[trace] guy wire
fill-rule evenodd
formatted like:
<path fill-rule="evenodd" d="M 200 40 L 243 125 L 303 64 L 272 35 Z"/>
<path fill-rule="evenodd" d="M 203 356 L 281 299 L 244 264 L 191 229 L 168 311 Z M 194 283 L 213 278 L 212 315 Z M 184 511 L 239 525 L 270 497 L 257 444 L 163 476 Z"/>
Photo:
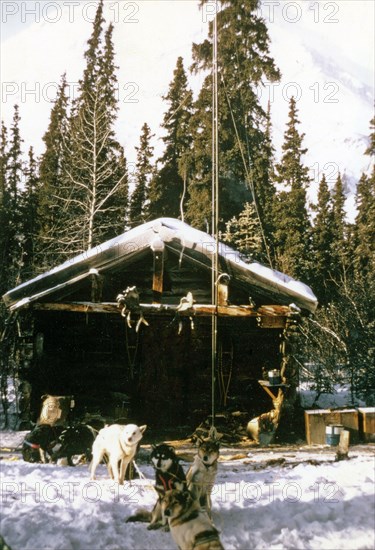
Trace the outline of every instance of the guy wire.
<path fill-rule="evenodd" d="M 252 171 L 251 166 L 248 166 L 246 162 L 243 150 L 243 146 L 239 135 L 236 122 L 234 116 L 229 97 L 227 92 L 223 75 L 221 75 L 224 90 L 226 98 L 231 115 L 232 121 L 234 128 L 242 160 L 246 175 L 246 178 L 251 192 L 253 196 L 253 200 L 256 213 L 259 221 L 262 237 L 266 251 L 269 264 L 272 269 L 272 261 L 267 241 L 265 235 L 261 218 L 260 217 L 257 201 L 256 199 L 255 188 L 252 175 Z"/>

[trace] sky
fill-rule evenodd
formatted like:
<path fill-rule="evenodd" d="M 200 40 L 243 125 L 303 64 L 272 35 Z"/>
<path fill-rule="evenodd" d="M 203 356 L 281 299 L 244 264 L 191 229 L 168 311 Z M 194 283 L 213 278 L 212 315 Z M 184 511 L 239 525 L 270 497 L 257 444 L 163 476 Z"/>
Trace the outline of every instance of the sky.
<path fill-rule="evenodd" d="M 2 2 L 2 28 L 8 30 L 2 34 L 1 62 L 2 92 L 2 114 L 7 121 L 11 120 L 14 102 L 19 102 L 25 139 L 34 143 L 37 149 L 41 150 L 41 137 L 46 128 L 51 107 L 61 75 L 66 71 L 70 94 L 73 98 L 84 67 L 83 55 L 92 30 L 92 22 L 95 15 L 96 2 L 29 2 L 9 2 L 17 12 L 13 15 L 6 14 L 7 2 Z M 197 7 L 197 2 L 191 0 L 165 1 L 134 1 L 105 2 L 105 16 L 107 24 L 113 22 L 115 26 L 114 37 L 119 87 L 118 95 L 120 110 L 117 131 L 120 142 L 125 145 L 128 156 L 133 156 L 133 149 L 139 138 L 143 123 L 147 121 L 154 132 L 158 132 L 163 106 L 161 96 L 167 92 L 178 56 L 185 54 L 187 69 L 192 41 L 201 39 L 207 27 Z M 155 140 L 156 149 L 162 145 Z M 31 12 L 32 8 L 37 11 L 34 16 Z M 61 8 L 53 10 L 59 3 Z M 45 9 L 49 3 L 51 8 Z"/>
<path fill-rule="evenodd" d="M 275 87 L 267 84 L 259 93 L 264 105 L 270 98 L 275 144 L 280 151 L 288 116 L 288 103 L 291 95 L 297 95 L 300 119 L 309 151 L 305 160 L 315 185 L 325 171 L 329 183 L 333 183 L 339 171 L 348 175 L 348 191 L 352 191 L 362 170 L 368 170 L 370 162 L 363 155 L 370 130 L 369 122 L 373 115 L 374 95 L 374 2 L 370 0 L 294 0 L 263 0 L 259 14 L 266 19 L 271 39 L 271 52 L 283 75 L 281 83 Z M 15 102 L 20 105 L 21 129 L 25 151 L 32 144 L 39 155 L 43 150 L 42 137 L 47 128 L 50 112 L 61 75 L 66 72 L 71 98 L 77 93 L 77 82 L 81 78 L 84 65 L 83 55 L 91 32 L 97 4 L 96 0 L 23 1 L 1 0 L 1 116 L 9 128 Z M 128 159 L 130 171 L 134 169 L 136 155 L 134 147 L 138 144 L 142 125 L 146 120 L 155 136 L 152 143 L 156 159 L 162 151 L 161 130 L 160 126 L 166 106 L 161 97 L 168 91 L 178 56 L 183 56 L 186 71 L 191 63 L 191 44 L 203 40 L 216 8 L 214 0 L 201 11 L 197 0 L 105 0 L 105 16 L 107 24 L 114 23 L 114 38 L 119 87 L 119 115 L 115 131 Z M 190 76 L 189 81 L 196 95 L 205 75 Z"/>

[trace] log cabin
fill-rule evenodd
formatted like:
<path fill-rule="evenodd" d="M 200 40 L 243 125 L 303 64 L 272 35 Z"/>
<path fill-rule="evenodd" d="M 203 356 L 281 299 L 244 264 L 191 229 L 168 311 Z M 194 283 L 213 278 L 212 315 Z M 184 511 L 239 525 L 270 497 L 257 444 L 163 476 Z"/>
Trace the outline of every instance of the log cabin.
<path fill-rule="evenodd" d="M 75 396 L 75 417 L 81 418 L 88 414 L 99 415 L 109 422 L 121 417 L 152 425 L 194 426 L 212 412 L 243 411 L 250 419 L 270 410 L 273 424 L 278 425 L 282 409 L 289 410 L 295 400 L 299 373 L 291 352 L 301 316 L 314 314 L 318 302 L 311 289 L 303 283 L 255 262 L 247 263 L 238 251 L 177 219 L 161 218 L 132 229 L 8 291 L 3 298 L 10 315 L 6 333 L 16 333 L 16 356 L 19 384 L 24 390 L 20 398 L 20 422 L 36 421 L 40 410 L 40 399 L 43 394 Z M 267 373 L 276 370 L 281 376 L 278 384 L 269 383 Z"/>

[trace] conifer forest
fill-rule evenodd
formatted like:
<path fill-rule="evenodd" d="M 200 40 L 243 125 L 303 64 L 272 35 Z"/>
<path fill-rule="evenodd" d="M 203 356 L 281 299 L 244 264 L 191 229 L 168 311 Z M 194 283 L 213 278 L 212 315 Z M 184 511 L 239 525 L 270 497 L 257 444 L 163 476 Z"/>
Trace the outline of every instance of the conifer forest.
<path fill-rule="evenodd" d="M 310 382 L 318 393 L 331 392 L 336 383 L 349 384 L 353 401 L 360 397 L 370 406 L 375 406 L 375 169 L 361 175 L 356 187 L 354 220 L 349 222 L 345 210 L 345 183 L 343 174 L 339 173 L 334 185 L 329 185 L 324 172 L 319 183 L 316 203 L 310 204 L 307 191 L 312 183 L 303 157 L 306 153 L 304 127 L 295 98 L 290 97 L 281 155 L 276 158 L 271 117 L 271 104 L 266 111 L 262 106 L 256 90 L 265 82 L 278 82 L 280 74 L 276 59 L 271 58 L 267 25 L 257 11 L 258 0 L 221 0 L 217 21 L 218 32 L 219 218 L 220 239 L 241 252 L 246 261 L 257 262 L 287 274 L 309 285 L 318 298 L 319 306 L 315 314 L 302 320 L 297 355 L 301 380 Z M 85 67 L 74 100 L 67 93 L 67 75 L 62 73 L 58 91 L 43 138 L 44 151 L 37 157 L 32 146 L 26 151 L 20 129 L 20 107 L 15 103 L 12 123 L 8 127 L 2 121 L 0 144 L 0 295 L 72 257 L 141 224 L 159 217 L 171 217 L 181 219 L 195 228 L 211 233 L 212 139 L 212 62 L 213 26 L 211 21 L 207 39 L 192 45 L 193 64 L 187 67 L 182 57 L 178 57 L 163 102 L 165 107 L 161 131 L 149 125 L 146 112 L 137 147 L 135 168 L 130 175 L 125 150 L 114 129 L 119 107 L 116 92 L 118 62 L 113 40 L 113 24 L 106 22 L 100 0 L 84 52 Z M 1 388 L 5 392 L 8 377 L 17 375 L 9 344 L 3 345 L 1 361 Z M 368 148 L 362 154 L 370 159 L 375 154 L 375 121 L 368 120 Z M 206 74 L 198 94 L 193 94 L 189 81 L 190 74 Z M 0 307 L 0 334 L 6 326 L 8 313 L 2 301 Z M 155 159 L 154 144 L 162 134 L 163 154 Z"/>

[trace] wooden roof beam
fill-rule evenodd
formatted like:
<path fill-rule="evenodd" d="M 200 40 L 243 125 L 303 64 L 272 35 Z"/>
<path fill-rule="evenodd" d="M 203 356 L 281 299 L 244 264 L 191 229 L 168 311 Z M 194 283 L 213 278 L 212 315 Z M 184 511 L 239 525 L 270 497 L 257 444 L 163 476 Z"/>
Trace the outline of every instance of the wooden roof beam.
<path fill-rule="evenodd" d="M 210 304 L 195 304 L 188 310 L 178 312 L 182 316 L 210 316 L 216 313 L 220 316 L 225 317 L 239 317 L 237 318 L 254 317 L 259 319 L 266 318 L 275 318 L 289 317 L 293 313 L 288 306 L 274 305 L 269 305 L 261 306 L 257 309 L 249 305 L 237 305 L 217 306 Z M 43 311 L 60 311 L 90 313 L 109 313 L 116 314 L 120 311 L 117 303 L 111 302 L 98 303 L 90 302 L 76 302 L 56 303 L 34 302 L 31 306 L 34 310 Z M 168 315 L 175 314 L 179 305 L 155 304 L 140 304 L 140 308 L 145 315 Z"/>

